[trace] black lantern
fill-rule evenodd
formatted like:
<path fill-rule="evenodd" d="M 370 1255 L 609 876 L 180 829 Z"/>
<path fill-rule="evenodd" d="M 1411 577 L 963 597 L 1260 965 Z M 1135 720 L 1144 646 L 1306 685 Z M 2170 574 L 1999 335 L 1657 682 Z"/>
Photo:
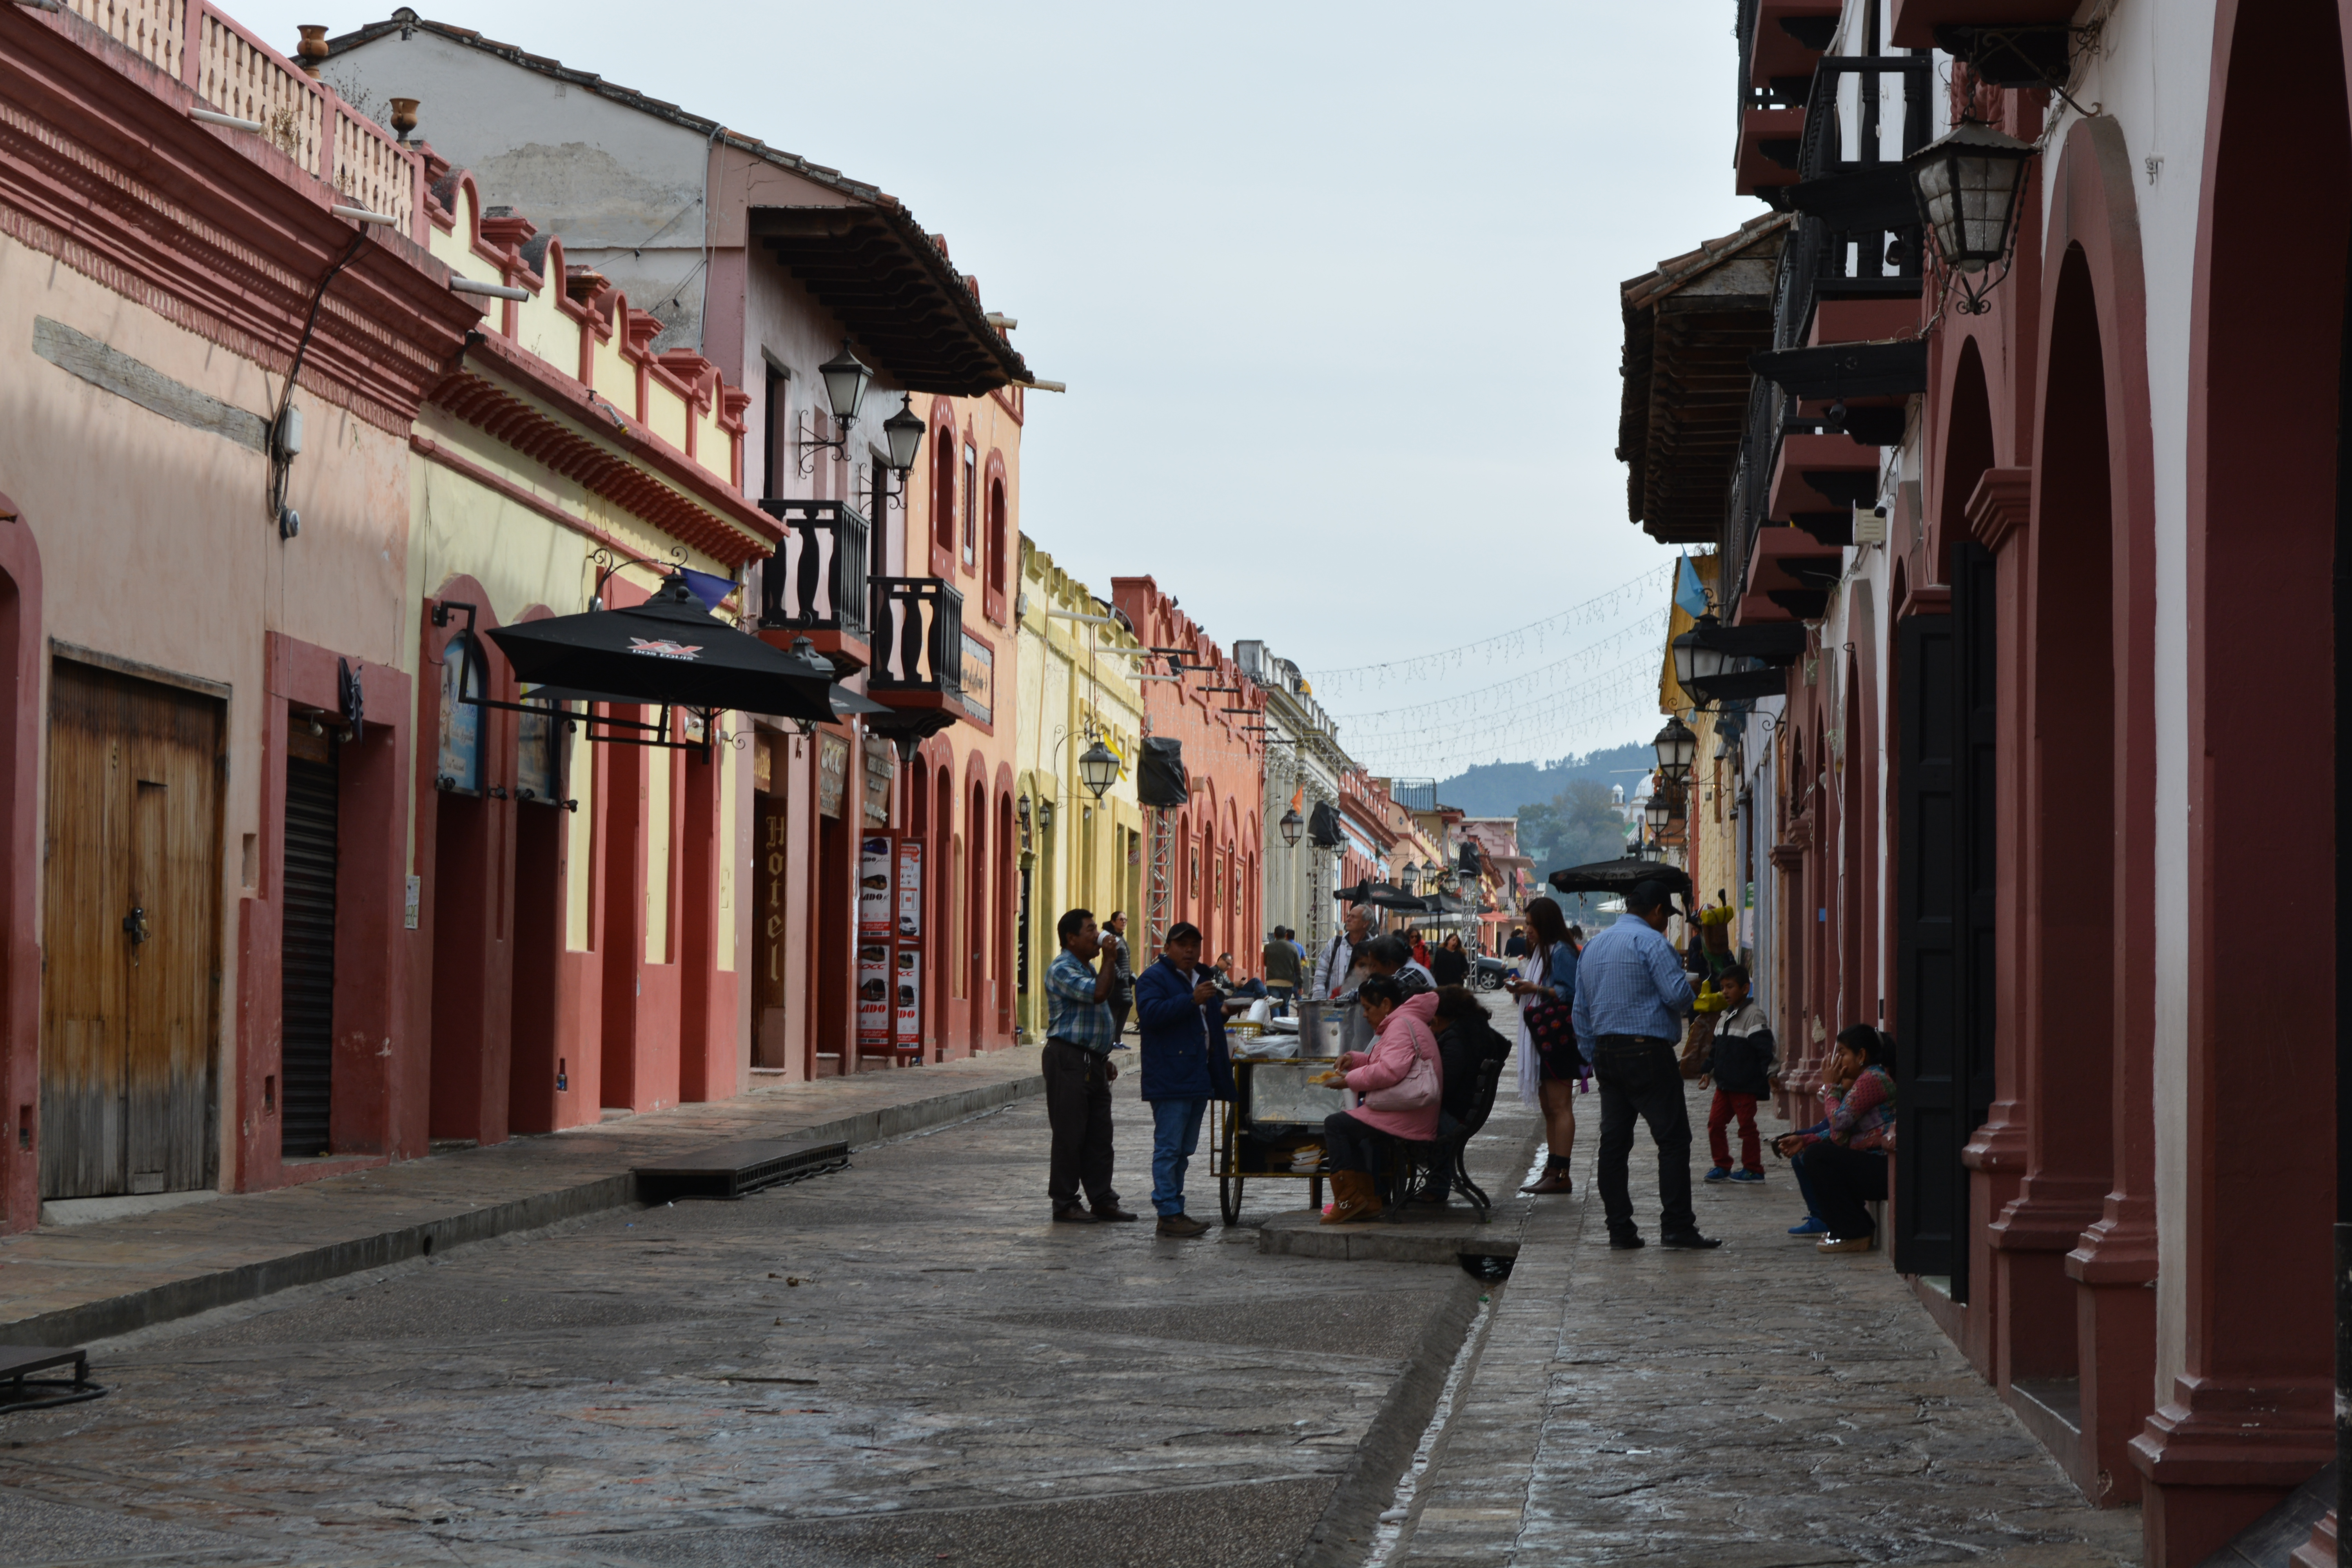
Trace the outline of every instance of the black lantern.
<path fill-rule="evenodd" d="M 2037 149 L 1987 125 L 1966 121 L 1906 160 L 1923 225 L 1945 265 L 1964 278 L 1963 312 L 1980 315 L 1987 308 L 1983 295 L 1991 286 L 1969 280 L 1995 263 L 2006 264 L 2013 239 L 2016 215 L 2027 162 Z"/>
<path fill-rule="evenodd" d="M 1654 834 L 1662 834 L 1672 818 L 1673 811 L 1663 790 L 1653 791 L 1644 805 L 1643 814 L 1644 822 Z"/>
<path fill-rule="evenodd" d="M 1286 811 L 1280 820 L 1278 826 L 1286 845 L 1294 847 L 1298 844 L 1304 826 L 1303 819 L 1297 811 L 1294 808 Z"/>
<path fill-rule="evenodd" d="M 856 422 L 871 377 L 870 369 L 857 360 L 845 341 L 840 353 L 819 367 L 833 416 L 837 425 L 845 429 Z"/>
<path fill-rule="evenodd" d="M 1078 759 L 1078 768 L 1082 783 L 1098 801 L 1114 784 L 1120 771 L 1119 759 L 1097 738 Z"/>
<path fill-rule="evenodd" d="M 1661 774 L 1669 782 L 1678 782 L 1687 777 L 1696 757 L 1696 735 L 1677 718 L 1672 718 L 1653 741 Z"/>
<path fill-rule="evenodd" d="M 1421 872 L 1419 863 L 1407 862 L 1399 872 L 1400 885 L 1406 893 L 1412 894 L 1417 892 Z"/>
<path fill-rule="evenodd" d="M 1722 672 L 1728 657 L 1714 644 L 1714 635 L 1721 628 L 1718 619 L 1711 611 L 1700 616 L 1695 627 L 1674 639 L 1673 649 L 1676 681 L 1687 690 L 1695 682 L 1703 685 Z"/>
<path fill-rule="evenodd" d="M 889 467 L 900 477 L 901 482 L 915 464 L 925 430 L 925 421 L 911 411 L 911 395 L 905 395 L 901 409 L 884 422 L 882 427 L 887 439 Z"/>

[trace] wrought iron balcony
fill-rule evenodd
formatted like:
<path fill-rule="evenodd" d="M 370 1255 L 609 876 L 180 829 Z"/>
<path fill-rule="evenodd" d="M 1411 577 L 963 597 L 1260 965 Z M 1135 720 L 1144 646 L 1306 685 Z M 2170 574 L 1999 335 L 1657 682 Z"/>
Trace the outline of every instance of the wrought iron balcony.
<path fill-rule="evenodd" d="M 1807 111 L 1795 184 L 1787 190 L 1788 204 L 1802 215 L 1783 254 L 1775 302 L 1774 348 L 1781 351 L 1807 343 L 1816 302 L 1822 299 L 1917 298 L 1922 287 L 1922 237 L 1903 161 L 1929 140 L 1935 79 L 1929 56 L 1825 57 L 1819 62 Z M 1887 122 L 1883 88 L 1891 79 L 1900 87 L 1899 123 Z"/>
<path fill-rule="evenodd" d="M 874 662 L 868 675 L 867 691 L 885 700 L 889 693 L 929 695 L 950 703 L 961 695 L 963 595 L 942 578 L 881 576 L 872 579 Z"/>
<path fill-rule="evenodd" d="M 763 500 L 760 508 L 783 525 L 783 537 L 762 573 L 761 630 L 835 634 L 864 641 L 869 637 L 868 523 L 862 514 L 844 500 Z"/>

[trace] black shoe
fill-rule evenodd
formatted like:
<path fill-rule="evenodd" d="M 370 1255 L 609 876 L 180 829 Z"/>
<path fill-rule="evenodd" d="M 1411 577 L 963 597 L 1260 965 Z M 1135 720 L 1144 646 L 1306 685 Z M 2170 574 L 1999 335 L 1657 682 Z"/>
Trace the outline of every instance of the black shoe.
<path fill-rule="evenodd" d="M 1076 1205 L 1055 1208 L 1053 1213 L 1053 1220 L 1057 1223 L 1075 1223 L 1088 1224 L 1097 1223 L 1097 1215 L 1086 1208 Z"/>
<path fill-rule="evenodd" d="M 1717 1248 L 1723 1244 L 1721 1238 L 1708 1238 L 1695 1231 L 1662 1237 L 1662 1245 L 1668 1249 L 1700 1250 Z"/>
<path fill-rule="evenodd" d="M 1612 1250 L 1633 1250 L 1643 1248 L 1645 1245 L 1643 1237 L 1636 1232 L 1611 1236 L 1609 1245 Z"/>
<path fill-rule="evenodd" d="M 1138 1221 L 1139 1217 L 1136 1213 L 1124 1210 L 1114 1202 L 1107 1205 L 1091 1205 L 1089 1213 L 1096 1221 L 1104 1223 Z"/>

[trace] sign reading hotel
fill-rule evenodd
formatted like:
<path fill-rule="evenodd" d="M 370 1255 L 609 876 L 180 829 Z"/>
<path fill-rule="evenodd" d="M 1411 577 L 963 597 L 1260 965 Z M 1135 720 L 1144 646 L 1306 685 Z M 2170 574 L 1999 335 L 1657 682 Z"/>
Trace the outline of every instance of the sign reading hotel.
<path fill-rule="evenodd" d="M 993 682 L 992 650 L 968 632 L 963 635 L 960 702 L 969 714 L 982 723 L 992 723 Z"/>

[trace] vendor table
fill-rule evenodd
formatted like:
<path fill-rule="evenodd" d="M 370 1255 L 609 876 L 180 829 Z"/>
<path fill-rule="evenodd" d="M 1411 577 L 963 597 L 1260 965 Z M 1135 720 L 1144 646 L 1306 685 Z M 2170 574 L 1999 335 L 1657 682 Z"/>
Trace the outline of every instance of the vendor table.
<path fill-rule="evenodd" d="M 1344 1088 L 1320 1086 L 1308 1081 L 1311 1075 L 1335 1068 L 1337 1058 L 1254 1059 L 1242 1056 L 1233 1061 L 1237 1098 L 1232 1102 L 1212 1101 L 1210 1137 L 1212 1173 L 1218 1180 L 1221 1214 L 1227 1226 L 1238 1223 L 1245 1181 L 1303 1179 L 1309 1184 L 1310 1207 L 1321 1209 L 1324 1163 L 1320 1158 L 1302 1167 L 1294 1158 L 1302 1148 L 1322 1146 L 1324 1117 L 1352 1107 L 1356 1097 Z"/>

